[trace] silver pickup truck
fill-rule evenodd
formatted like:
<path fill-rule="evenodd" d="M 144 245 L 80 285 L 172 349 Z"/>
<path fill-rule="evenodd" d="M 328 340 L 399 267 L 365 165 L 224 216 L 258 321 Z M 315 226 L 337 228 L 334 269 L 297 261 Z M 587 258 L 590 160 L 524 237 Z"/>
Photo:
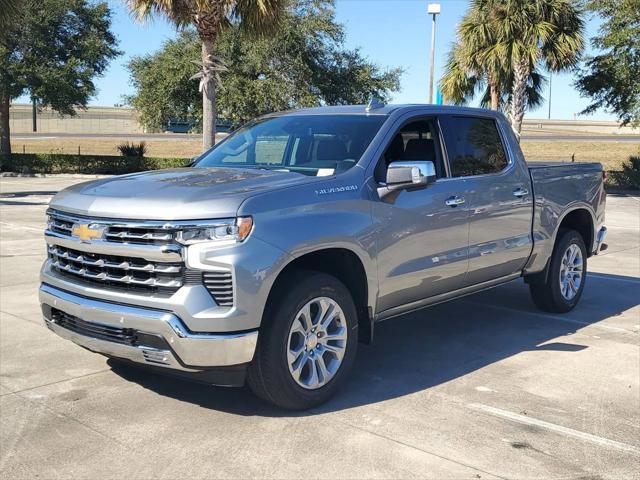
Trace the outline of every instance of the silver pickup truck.
<path fill-rule="evenodd" d="M 308 109 L 268 115 L 251 122 L 196 159 L 191 168 L 146 172 L 81 183 L 59 192 L 51 202 L 45 236 L 49 255 L 41 271 L 40 301 L 47 326 L 57 334 L 101 355 L 218 385 L 237 386 L 247 383 L 261 398 L 285 408 L 306 409 L 327 400 L 345 380 L 353 366 L 358 342 L 372 342 L 376 322 L 521 278 L 527 282 L 536 305 L 549 312 L 569 312 L 578 302 L 585 286 L 588 258 L 605 248 L 603 169 L 600 164 L 527 164 L 507 120 L 499 113 L 477 109 L 423 105 L 388 106 L 374 105 Z"/>

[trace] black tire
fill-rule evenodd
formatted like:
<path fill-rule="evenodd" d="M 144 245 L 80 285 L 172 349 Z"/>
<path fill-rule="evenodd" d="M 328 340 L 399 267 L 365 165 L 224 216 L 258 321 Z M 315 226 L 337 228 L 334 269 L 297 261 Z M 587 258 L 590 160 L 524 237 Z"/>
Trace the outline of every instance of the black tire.
<path fill-rule="evenodd" d="M 583 238 L 576 230 L 561 230 L 558 235 L 552 256 L 550 260 L 549 270 L 545 280 L 531 283 L 529 286 L 532 298 L 537 307 L 545 311 L 555 313 L 565 313 L 573 309 L 578 303 L 583 292 L 586 281 L 587 271 L 587 252 Z M 575 295 L 570 299 L 565 298 L 561 291 L 560 272 L 564 255 L 571 245 L 575 245 L 579 247 L 582 254 L 582 279 Z"/>
<path fill-rule="evenodd" d="M 358 326 L 357 311 L 349 290 L 336 277 L 313 271 L 295 271 L 280 283 L 266 308 L 259 336 L 257 350 L 248 372 L 247 382 L 252 391 L 259 397 L 279 407 L 292 410 L 305 410 L 321 404 L 328 400 L 342 385 L 351 371 L 356 354 L 358 338 Z M 347 332 L 346 348 L 341 364 L 333 377 L 325 385 L 313 390 L 305 389 L 296 382 L 289 370 L 287 355 L 289 332 L 296 315 L 307 303 L 318 297 L 327 297 L 337 302 L 344 314 L 345 325 Z"/>

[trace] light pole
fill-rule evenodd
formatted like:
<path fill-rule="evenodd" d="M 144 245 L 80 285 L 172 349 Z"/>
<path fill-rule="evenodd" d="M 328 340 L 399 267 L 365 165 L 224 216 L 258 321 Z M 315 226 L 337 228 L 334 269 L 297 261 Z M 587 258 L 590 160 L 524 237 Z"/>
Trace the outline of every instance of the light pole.
<path fill-rule="evenodd" d="M 551 119 L 551 103 L 552 83 L 552 75 L 553 74 L 549 73 L 549 90 L 548 109 L 548 119 Z"/>
<path fill-rule="evenodd" d="M 429 93 L 428 102 L 433 104 L 434 76 L 435 48 L 436 32 L 436 16 L 441 12 L 441 8 L 440 4 L 436 3 L 429 3 L 427 12 L 432 15 L 432 26 L 431 45 L 430 68 L 429 89 Z"/>

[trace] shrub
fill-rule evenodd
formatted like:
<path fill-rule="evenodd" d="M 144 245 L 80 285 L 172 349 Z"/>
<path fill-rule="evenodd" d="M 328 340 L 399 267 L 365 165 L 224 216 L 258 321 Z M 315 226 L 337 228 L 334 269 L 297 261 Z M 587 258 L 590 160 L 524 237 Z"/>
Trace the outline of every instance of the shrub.
<path fill-rule="evenodd" d="M 0 171 L 6 171 L 24 174 L 45 173 L 45 174 L 60 173 L 93 174 L 122 174 L 150 170 L 169 168 L 186 167 L 191 159 L 179 158 L 156 158 L 88 155 L 84 156 L 49 153 L 41 154 L 13 154 L 9 156 L 0 157 Z"/>
<path fill-rule="evenodd" d="M 623 163 L 621 171 L 612 171 L 608 173 L 611 180 L 618 188 L 627 189 L 640 190 L 640 156 L 631 156 L 627 162 Z"/>
<path fill-rule="evenodd" d="M 144 157 L 147 151 L 146 142 L 143 141 L 138 144 L 126 142 L 118 145 L 117 148 L 122 156 L 127 157 Z"/>

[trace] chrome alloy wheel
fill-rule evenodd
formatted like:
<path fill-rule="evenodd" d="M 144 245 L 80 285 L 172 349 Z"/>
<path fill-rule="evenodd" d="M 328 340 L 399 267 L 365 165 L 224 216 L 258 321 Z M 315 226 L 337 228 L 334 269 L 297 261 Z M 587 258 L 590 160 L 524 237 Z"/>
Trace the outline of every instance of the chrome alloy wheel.
<path fill-rule="evenodd" d="M 335 375 L 340 367 L 346 350 L 348 333 L 343 311 L 335 300 L 327 297 L 319 297 L 311 300 L 297 313 L 290 329 L 287 347 L 287 361 L 290 373 L 297 384 L 306 389 L 317 389 L 328 383 Z"/>
<path fill-rule="evenodd" d="M 559 274 L 560 288 L 562 296 L 567 300 L 572 300 L 578 292 L 582 283 L 583 277 L 583 257 L 582 252 L 579 246 L 575 244 L 570 244 L 563 256 Z"/>

